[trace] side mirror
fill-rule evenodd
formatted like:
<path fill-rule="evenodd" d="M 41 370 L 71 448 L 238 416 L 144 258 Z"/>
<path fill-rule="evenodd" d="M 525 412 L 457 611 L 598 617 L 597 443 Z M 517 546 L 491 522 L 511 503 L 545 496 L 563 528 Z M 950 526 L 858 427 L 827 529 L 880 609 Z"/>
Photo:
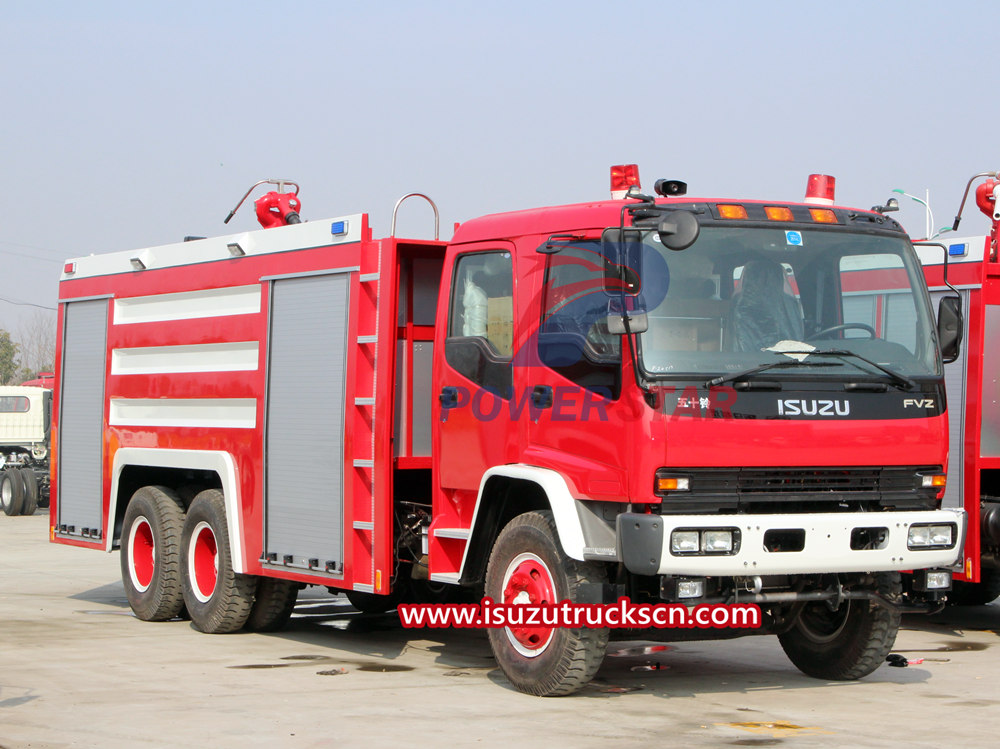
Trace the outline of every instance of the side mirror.
<path fill-rule="evenodd" d="M 670 250 L 678 251 L 686 249 L 696 241 L 700 233 L 700 225 L 697 218 L 693 213 L 683 210 L 677 210 L 667 213 L 660 221 L 656 230 L 662 244 Z"/>
<path fill-rule="evenodd" d="M 953 362 L 958 358 L 963 336 L 963 328 L 962 301 L 960 297 L 948 295 L 941 298 L 939 302 L 937 325 L 938 334 L 942 357 L 945 363 Z"/>
<path fill-rule="evenodd" d="M 939 302 L 937 328 L 941 353 L 944 363 L 954 362 L 959 357 L 964 328 L 964 321 L 962 311 L 962 301 L 958 291 L 948 280 L 948 269 L 949 249 L 941 242 L 926 241 L 913 243 L 914 247 L 934 246 L 940 248 L 943 253 L 943 281 L 955 295 L 943 296 Z"/>

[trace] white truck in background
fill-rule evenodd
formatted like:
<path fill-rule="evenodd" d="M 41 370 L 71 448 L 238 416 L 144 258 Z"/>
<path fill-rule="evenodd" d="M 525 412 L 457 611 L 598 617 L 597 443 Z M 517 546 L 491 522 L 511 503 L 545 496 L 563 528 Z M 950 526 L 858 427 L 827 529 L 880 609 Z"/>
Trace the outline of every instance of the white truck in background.
<path fill-rule="evenodd" d="M 51 389 L 31 386 L 0 386 L 0 507 L 7 516 L 32 515 L 39 506 L 47 506 L 49 494 L 49 440 L 51 424 Z"/>

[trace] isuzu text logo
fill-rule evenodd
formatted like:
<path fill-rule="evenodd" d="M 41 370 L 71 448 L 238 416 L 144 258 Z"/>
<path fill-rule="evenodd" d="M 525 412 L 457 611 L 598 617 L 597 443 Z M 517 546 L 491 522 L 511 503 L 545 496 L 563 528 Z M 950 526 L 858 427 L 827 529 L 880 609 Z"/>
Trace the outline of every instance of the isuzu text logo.
<path fill-rule="evenodd" d="M 786 416 L 848 416 L 850 412 L 850 402 L 846 400 L 812 399 L 778 399 L 778 414 Z"/>

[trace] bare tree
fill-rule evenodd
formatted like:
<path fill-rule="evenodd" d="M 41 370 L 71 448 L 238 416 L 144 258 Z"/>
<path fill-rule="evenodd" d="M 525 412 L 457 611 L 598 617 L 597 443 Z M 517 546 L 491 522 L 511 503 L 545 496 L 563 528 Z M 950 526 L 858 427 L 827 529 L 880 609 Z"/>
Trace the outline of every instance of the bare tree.
<path fill-rule="evenodd" d="M 17 338 L 18 348 L 20 355 L 19 362 L 22 379 L 32 379 L 41 371 L 53 371 L 55 358 L 56 324 L 56 313 L 43 310 L 37 310 L 29 316 L 22 319 L 18 329 Z"/>

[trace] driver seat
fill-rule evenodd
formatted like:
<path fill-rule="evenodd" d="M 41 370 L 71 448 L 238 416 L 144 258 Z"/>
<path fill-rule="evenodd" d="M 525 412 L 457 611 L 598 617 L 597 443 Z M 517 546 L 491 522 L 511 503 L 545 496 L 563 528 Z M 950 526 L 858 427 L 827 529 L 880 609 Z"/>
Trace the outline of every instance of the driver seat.
<path fill-rule="evenodd" d="M 785 292 L 785 274 L 781 265 L 771 260 L 753 260 L 746 264 L 743 270 L 741 292 L 733 297 L 727 319 L 727 336 L 731 350 L 744 352 L 757 351 L 772 346 L 782 340 L 802 341 L 804 334 L 803 316 L 798 300 L 793 296 Z"/>

